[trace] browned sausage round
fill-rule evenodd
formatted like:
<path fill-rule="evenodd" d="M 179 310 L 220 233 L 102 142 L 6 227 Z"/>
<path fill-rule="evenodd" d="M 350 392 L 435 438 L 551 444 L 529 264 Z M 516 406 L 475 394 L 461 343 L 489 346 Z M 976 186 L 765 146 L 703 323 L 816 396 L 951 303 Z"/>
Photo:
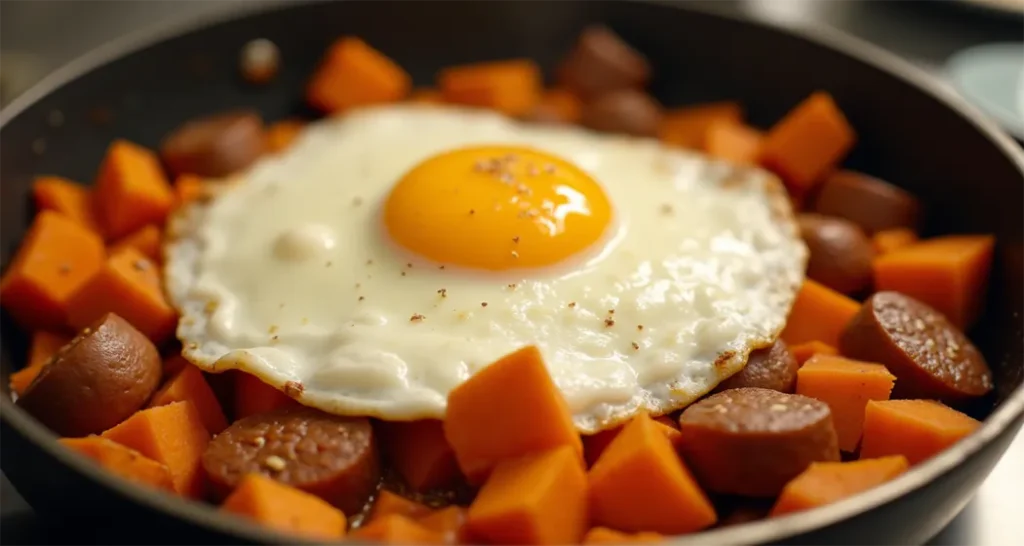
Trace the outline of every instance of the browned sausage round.
<path fill-rule="evenodd" d="M 595 130 L 641 136 L 651 136 L 657 133 L 662 115 L 661 106 L 652 98 L 643 92 L 631 90 L 622 90 L 603 95 L 585 104 L 582 113 L 582 125 Z"/>
<path fill-rule="evenodd" d="M 60 436 L 78 437 L 101 432 L 116 425 L 144 406 L 158 386 L 162 371 L 161 360 L 157 350 L 148 338 L 116 314 L 108 313 L 90 327 L 85 329 L 59 351 L 45 366 L 16 403 Z"/>
<path fill-rule="evenodd" d="M 794 393 L 799 364 L 789 351 L 785 343 L 780 338 L 771 347 L 758 349 L 751 352 L 743 369 L 718 385 L 714 392 L 719 392 L 730 389 L 753 387 L 769 389 L 785 393 Z"/>
<path fill-rule="evenodd" d="M 839 449 L 829 407 L 823 402 L 804 396 L 757 388 L 740 388 L 715 394 L 688 407 L 680 417 L 681 437 L 679 451 L 696 477 L 706 490 L 716 493 L 756 497 L 770 497 L 778 494 L 786 483 L 816 461 L 839 461 Z"/>
<path fill-rule="evenodd" d="M 893 185 L 861 173 L 850 171 L 837 171 L 826 178 L 821 185 L 815 203 L 814 210 L 819 213 L 844 218 L 857 224 L 870 235 L 883 230 L 901 227 L 915 229 L 919 220 L 920 206 L 918 200 L 911 194 Z"/>
<path fill-rule="evenodd" d="M 161 144 L 161 156 L 170 171 L 177 175 L 188 173 L 204 177 L 223 177 L 247 167 L 263 154 L 265 143 L 263 122 L 256 112 L 234 111 L 209 116 L 189 121 L 175 129 Z"/>
<path fill-rule="evenodd" d="M 908 296 L 896 292 L 885 291 L 876 293 L 867 299 L 840 336 L 840 348 L 843 355 L 852 358 L 884 364 L 897 379 L 892 394 L 892 398 L 929 398 L 955 404 L 988 393 L 993 387 L 991 371 L 983 356 L 963 333 L 936 310 Z"/>
<path fill-rule="evenodd" d="M 558 83 L 583 97 L 589 98 L 617 90 L 642 88 L 647 82 L 650 76 L 650 66 L 645 57 L 635 50 L 609 29 L 603 26 L 593 26 L 586 29 L 581 33 L 575 46 L 568 54 L 557 69 Z"/>
<path fill-rule="evenodd" d="M 376 488 L 380 475 L 377 447 L 370 422 L 366 418 L 335 416 L 308 407 L 290 407 L 267 413 L 251 416 L 235 422 L 212 440 L 202 458 L 202 463 L 217 496 L 223 499 L 247 473 L 260 473 L 320 497 L 341 509 L 348 515 L 358 513 Z"/>
<path fill-rule="evenodd" d="M 801 232 L 801 236 L 810 251 L 807 272 L 809 278 L 846 295 L 856 293 L 868 287 L 872 279 L 872 262 L 874 251 L 871 241 L 857 225 L 845 219 L 817 214 L 804 214 L 798 215 L 798 222 Z"/>

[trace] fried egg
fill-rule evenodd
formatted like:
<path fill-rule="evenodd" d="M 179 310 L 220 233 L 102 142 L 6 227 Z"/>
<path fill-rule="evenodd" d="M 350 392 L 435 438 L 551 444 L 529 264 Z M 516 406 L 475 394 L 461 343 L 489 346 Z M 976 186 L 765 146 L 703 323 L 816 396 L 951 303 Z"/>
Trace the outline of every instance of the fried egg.
<path fill-rule="evenodd" d="M 590 433 L 613 426 L 642 411 L 660 414 L 684 407 L 742 368 L 750 351 L 771 344 L 782 328 L 802 279 L 807 254 L 780 181 L 764 171 L 720 162 L 647 139 L 593 133 L 580 128 L 526 125 L 483 110 L 396 105 L 363 109 L 311 125 L 288 151 L 262 160 L 210 200 L 185 208 L 170 224 L 165 273 L 170 299 L 182 314 L 177 332 L 186 358 L 211 373 L 239 368 L 323 411 L 398 420 L 444 417 L 448 392 L 496 359 L 525 345 L 537 345 L 581 432 Z"/>

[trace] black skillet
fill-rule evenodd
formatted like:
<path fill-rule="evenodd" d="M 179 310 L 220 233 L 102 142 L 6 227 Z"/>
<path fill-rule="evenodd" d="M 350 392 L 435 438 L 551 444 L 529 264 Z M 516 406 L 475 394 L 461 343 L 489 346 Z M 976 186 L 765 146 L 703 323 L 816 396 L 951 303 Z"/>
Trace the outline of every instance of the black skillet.
<path fill-rule="evenodd" d="M 903 186 L 922 198 L 929 208 L 926 233 L 979 232 L 996 234 L 998 247 L 985 320 L 971 333 L 987 355 L 998 382 L 997 392 L 974 410 L 986 423 L 975 435 L 895 481 L 850 500 L 807 513 L 680 538 L 676 543 L 922 543 L 939 531 L 963 507 L 1009 445 L 1024 418 L 1022 307 L 1024 279 L 1024 153 L 961 101 L 947 95 L 912 68 L 861 42 L 820 32 L 790 31 L 678 5 L 613 1 L 591 3 L 495 1 L 489 2 L 350 2 L 295 5 L 189 31 L 155 43 L 152 36 L 116 43 L 54 74 L 0 114 L 0 175 L 2 179 L 2 262 L 5 267 L 32 216 L 28 189 L 34 174 L 52 173 L 90 182 L 110 140 L 120 136 L 151 146 L 183 119 L 242 106 L 258 108 L 270 121 L 301 112 L 301 87 L 330 41 L 345 33 L 358 34 L 405 66 L 420 84 L 428 84 L 438 67 L 470 61 L 529 55 L 549 69 L 586 23 L 604 22 L 649 56 L 657 70 L 652 91 L 669 106 L 726 97 L 744 102 L 754 123 L 765 127 L 815 88 L 831 91 L 861 136 L 848 164 Z M 53 436 L 9 401 L 7 375 L 24 361 L 26 341 L 5 316 L 2 334 L 2 469 L 35 510 L 67 529 L 71 541 L 194 543 L 295 541 L 220 515 L 208 507 L 129 486 L 60 450 Z M 284 62 L 279 78 L 267 88 L 247 87 L 236 74 L 239 47 L 252 38 L 269 38 L 281 46 Z M 63 113 L 63 124 L 53 126 L 54 110 Z"/>

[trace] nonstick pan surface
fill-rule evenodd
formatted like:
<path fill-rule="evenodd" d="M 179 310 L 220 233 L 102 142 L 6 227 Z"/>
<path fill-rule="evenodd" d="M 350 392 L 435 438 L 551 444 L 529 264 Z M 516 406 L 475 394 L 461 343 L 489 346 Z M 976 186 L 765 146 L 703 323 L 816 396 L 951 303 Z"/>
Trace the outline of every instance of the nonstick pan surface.
<path fill-rule="evenodd" d="M 755 125 L 766 126 L 816 88 L 831 92 L 859 133 L 859 143 L 846 164 L 902 186 L 919 196 L 928 206 L 926 234 L 968 232 L 995 233 L 998 245 L 985 320 L 971 333 L 994 368 L 998 392 L 973 410 L 987 421 L 975 435 L 889 484 L 852 499 L 808 513 L 679 538 L 678 544 L 737 543 L 922 543 L 941 529 L 966 503 L 1019 430 L 1024 410 L 1022 308 L 1024 280 L 1024 154 L 1011 140 L 958 99 L 947 96 L 914 69 L 865 44 L 829 33 L 788 30 L 676 4 L 629 2 L 354 2 L 293 4 L 210 26 L 197 26 L 158 42 L 143 36 L 112 44 L 55 73 L 0 113 L 0 260 L 5 268 L 31 219 L 30 184 L 36 174 L 55 174 L 90 182 L 111 139 L 126 138 L 151 147 L 184 119 L 237 107 L 256 107 L 269 121 L 303 113 L 301 88 L 328 44 L 343 33 L 359 35 L 409 69 L 418 84 L 429 84 L 438 68 L 456 63 L 521 56 L 533 57 L 549 71 L 584 25 L 602 21 L 651 58 L 656 73 L 651 91 L 668 106 L 718 99 L 741 100 Z M 33 507 L 69 530 L 68 541 L 188 543 L 295 541 L 218 514 L 208 507 L 126 485 L 61 450 L 52 435 L 10 402 L 7 377 L 25 360 L 26 338 L 4 315 L 2 330 L 2 469 Z M 283 69 L 272 85 L 258 88 L 245 85 L 238 75 L 238 51 L 252 38 L 270 38 L 282 49 Z M 55 125 L 53 112 L 60 112 L 63 122 Z"/>

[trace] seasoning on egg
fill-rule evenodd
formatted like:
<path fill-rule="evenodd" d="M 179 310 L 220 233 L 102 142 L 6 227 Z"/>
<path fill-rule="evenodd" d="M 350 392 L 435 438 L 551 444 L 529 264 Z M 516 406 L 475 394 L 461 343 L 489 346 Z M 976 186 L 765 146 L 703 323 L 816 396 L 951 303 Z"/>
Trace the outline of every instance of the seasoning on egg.
<path fill-rule="evenodd" d="M 440 289 L 436 292 L 443 298 L 447 297 L 447 291 L 444 287 Z"/>
<path fill-rule="evenodd" d="M 488 303 L 486 302 L 481 302 L 481 307 L 487 307 L 488 305 Z"/>
<path fill-rule="evenodd" d="M 608 327 L 614 326 L 615 322 L 614 320 L 610 318 L 606 318 L 604 321 L 604 322 L 607 328 Z"/>
<path fill-rule="evenodd" d="M 638 343 L 634 342 L 631 343 L 631 344 L 634 350 L 638 350 L 640 347 Z"/>
<path fill-rule="evenodd" d="M 413 314 L 410 318 L 410 322 L 416 322 L 421 321 L 425 319 L 425 316 L 420 314 Z"/>

